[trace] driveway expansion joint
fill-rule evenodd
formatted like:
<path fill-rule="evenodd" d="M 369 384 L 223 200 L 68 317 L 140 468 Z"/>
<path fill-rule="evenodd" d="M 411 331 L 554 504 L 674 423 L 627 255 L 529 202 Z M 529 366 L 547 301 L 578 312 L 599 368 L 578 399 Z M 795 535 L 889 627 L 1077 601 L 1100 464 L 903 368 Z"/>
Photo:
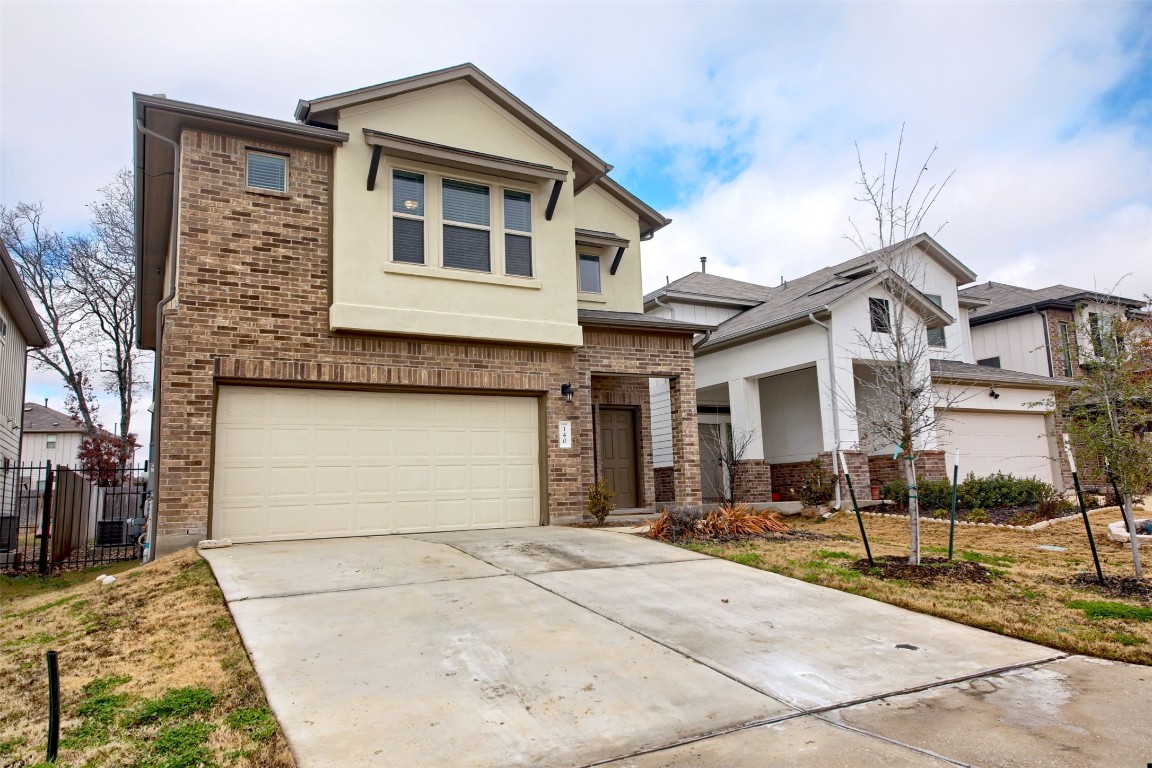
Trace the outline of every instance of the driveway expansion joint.
<path fill-rule="evenodd" d="M 477 576 L 459 576 L 450 578 L 352 587 L 339 587 L 326 589 L 296 592 L 291 592 L 244 596 L 232 599 L 225 599 L 229 603 L 235 603 L 269 599 L 304 597 L 312 595 L 329 594 L 375 590 L 382 590 L 420 585 L 497 578 L 514 575 L 506 572 L 495 574 L 489 574 Z"/>

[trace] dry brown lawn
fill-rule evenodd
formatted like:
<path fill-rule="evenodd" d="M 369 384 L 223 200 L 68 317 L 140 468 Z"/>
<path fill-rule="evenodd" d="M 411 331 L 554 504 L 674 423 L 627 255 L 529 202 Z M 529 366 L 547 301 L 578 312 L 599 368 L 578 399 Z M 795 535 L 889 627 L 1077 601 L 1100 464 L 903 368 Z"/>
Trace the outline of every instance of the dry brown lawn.
<path fill-rule="evenodd" d="M 940 581 L 928 584 L 883 579 L 847 567 L 865 554 L 854 514 L 842 512 L 829 520 L 789 517 L 784 520 L 798 529 L 820 534 L 822 538 L 756 539 L 725 543 L 689 543 L 682 546 L 745 564 L 1070 652 L 1143 664 L 1152 664 L 1152 608 L 1147 597 L 1116 597 L 1103 594 L 1095 587 L 1074 587 L 1070 580 L 1077 572 L 1095 572 L 1081 516 L 1060 521 L 1040 531 L 1014 530 L 996 527 L 957 526 L 955 557 L 984 564 L 995 575 L 989 584 Z M 1090 518 L 1106 576 L 1132 577 L 1133 571 L 1129 548 L 1106 539 L 1106 524 L 1120 518 L 1117 508 L 1091 512 Z M 873 556 L 908 555 L 908 520 L 864 516 Z M 947 554 L 948 525 L 928 521 L 922 525 L 923 557 L 940 557 Z M 1152 547 L 1143 550 L 1145 570 L 1152 572 Z M 1083 603 L 1097 603 L 1095 612 L 1109 615 L 1090 618 Z M 1067 548 L 1062 552 L 1040 550 L 1041 544 Z"/>
<path fill-rule="evenodd" d="M 117 574 L 117 582 L 107 587 L 95 583 L 95 570 L 81 583 L 38 584 L 34 579 L 2 579 L 4 594 L 0 599 L 0 768 L 34 765 L 45 758 L 48 700 L 44 653 L 56 649 L 61 671 L 61 747 L 58 766 L 85 767 L 112 766 L 241 766 L 255 768 L 290 768 L 295 765 L 206 562 L 191 549 Z"/>

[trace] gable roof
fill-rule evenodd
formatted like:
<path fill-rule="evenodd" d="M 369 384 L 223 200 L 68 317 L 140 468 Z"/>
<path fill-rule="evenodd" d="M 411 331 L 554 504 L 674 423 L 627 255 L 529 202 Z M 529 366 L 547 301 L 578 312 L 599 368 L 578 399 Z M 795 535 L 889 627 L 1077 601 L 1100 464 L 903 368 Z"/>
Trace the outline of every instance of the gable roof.
<path fill-rule="evenodd" d="M 1033 289 L 989 281 L 966 288 L 959 292 L 962 298 L 982 299 L 988 303 L 973 310 L 969 316 L 971 325 L 979 325 L 997 320 L 1010 318 L 1049 308 L 1072 310 L 1079 304 L 1087 301 L 1116 304 L 1134 310 L 1140 310 L 1144 305 L 1143 301 L 1058 284 L 1039 289 Z"/>
<path fill-rule="evenodd" d="M 53 409 L 34 403 L 25 403 L 23 409 L 23 433 L 85 433 L 84 427 L 78 424 L 70 417 Z"/>
<path fill-rule="evenodd" d="M 49 344 L 49 339 L 23 282 L 5 244 L 0 239 L 0 292 L 0 296 L 20 331 L 28 347 L 43 348 Z"/>
<path fill-rule="evenodd" d="M 851 294 L 882 282 L 896 281 L 912 300 L 916 311 L 934 322 L 936 326 L 949 324 L 955 319 L 928 301 L 924 294 L 886 267 L 883 258 L 895 251 L 919 246 L 960 281 L 970 281 L 976 275 L 926 234 L 920 234 L 883 249 L 864 254 L 772 287 L 758 285 L 700 273 L 693 273 L 645 296 L 646 306 L 656 298 L 682 296 L 691 302 L 693 293 L 705 302 L 724 296 L 727 290 L 729 298 L 750 303 L 751 308 L 721 323 L 708 341 L 701 345 L 700 350 L 708 350 L 730 345 L 743 337 L 786 329 L 794 324 L 806 323 L 809 314 L 827 313 L 831 307 Z"/>
<path fill-rule="evenodd" d="M 330 128 L 336 127 L 339 110 L 366 103 L 385 99 L 458 81 L 465 81 L 517 118 L 529 128 L 572 159 L 576 178 L 574 191 L 577 193 L 607 174 L 611 166 L 545 118 L 473 64 L 465 63 L 460 65 L 327 96 L 299 101 L 294 115 L 299 123 Z"/>

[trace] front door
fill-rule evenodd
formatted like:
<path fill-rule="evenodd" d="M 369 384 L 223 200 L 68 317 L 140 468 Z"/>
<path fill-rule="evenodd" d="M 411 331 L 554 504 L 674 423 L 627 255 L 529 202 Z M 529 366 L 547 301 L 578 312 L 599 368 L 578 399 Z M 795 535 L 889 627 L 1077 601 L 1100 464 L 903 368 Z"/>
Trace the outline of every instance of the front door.
<path fill-rule="evenodd" d="M 637 471 L 635 418 L 633 409 L 619 409 L 601 408 L 599 413 L 600 451 L 602 476 L 608 486 L 615 494 L 613 501 L 617 508 L 634 508 L 639 504 L 636 486 Z"/>

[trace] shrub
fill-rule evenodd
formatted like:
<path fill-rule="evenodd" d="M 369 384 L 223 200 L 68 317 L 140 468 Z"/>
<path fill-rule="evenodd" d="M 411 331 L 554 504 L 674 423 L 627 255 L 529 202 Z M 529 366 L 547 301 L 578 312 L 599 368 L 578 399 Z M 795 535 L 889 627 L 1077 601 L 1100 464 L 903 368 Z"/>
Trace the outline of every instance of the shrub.
<path fill-rule="evenodd" d="M 898 509 L 906 509 L 908 505 L 908 494 L 907 485 L 905 481 L 901 479 L 897 479 L 884 483 L 881 487 L 881 499 L 892 501 Z"/>
<path fill-rule="evenodd" d="M 930 516 L 935 519 L 939 519 L 941 520 L 950 518 L 950 510 L 942 508 L 936 508 L 931 511 Z"/>
<path fill-rule="evenodd" d="M 1028 526 L 1049 518 L 1040 512 L 1035 512 L 1026 510 L 1022 510 L 1015 513 L 1008 519 L 1007 524 L 1017 526 Z"/>
<path fill-rule="evenodd" d="M 921 478 L 917 482 L 918 495 L 921 509 L 951 509 L 952 485 L 948 479 L 941 479 L 933 480 Z"/>
<path fill-rule="evenodd" d="M 834 497 L 836 478 L 822 466 L 818 459 L 813 459 L 810 464 L 810 468 L 803 478 L 797 495 L 803 504 L 810 507 L 826 503 Z"/>
<path fill-rule="evenodd" d="M 967 512 L 966 519 L 968 522 L 979 523 L 986 523 L 990 520 L 988 513 L 982 508 L 976 508 Z"/>
<path fill-rule="evenodd" d="M 699 507 L 677 507 L 665 508 L 663 514 L 649 525 L 646 535 L 659 540 L 670 541 L 685 539 L 719 539 L 762 535 L 768 532 L 787 532 L 791 529 L 779 520 L 778 516 L 768 511 L 758 512 L 743 503 L 705 513 Z"/>
<path fill-rule="evenodd" d="M 616 507 L 613 502 L 614 492 L 608 488 L 605 480 L 601 479 L 595 483 L 587 485 L 587 497 L 586 510 L 596 521 L 601 527 L 610 513 Z"/>
<path fill-rule="evenodd" d="M 1036 504 L 1055 495 L 1055 490 L 1048 484 L 1033 478 L 1016 478 L 1011 475 L 998 472 L 992 475 L 978 478 L 971 472 L 958 488 L 959 506 L 966 509 L 1015 507 Z"/>

